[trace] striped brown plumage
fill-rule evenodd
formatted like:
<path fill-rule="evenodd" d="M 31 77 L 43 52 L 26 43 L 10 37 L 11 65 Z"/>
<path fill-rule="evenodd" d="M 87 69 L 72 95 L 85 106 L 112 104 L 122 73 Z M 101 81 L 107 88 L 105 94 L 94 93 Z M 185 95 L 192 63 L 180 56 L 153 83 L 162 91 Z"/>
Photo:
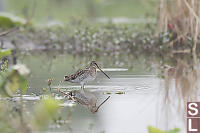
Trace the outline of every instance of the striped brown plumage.
<path fill-rule="evenodd" d="M 82 69 L 78 71 L 74 74 L 67 76 L 64 77 L 64 81 L 67 81 L 73 83 L 80 83 L 81 85 L 82 90 L 84 88 L 84 84 L 89 81 L 93 81 L 96 77 L 97 73 L 96 68 L 97 68 L 102 72 L 109 78 L 109 76 L 103 72 L 95 61 L 92 61 L 89 66 L 88 66 L 84 69 Z"/>

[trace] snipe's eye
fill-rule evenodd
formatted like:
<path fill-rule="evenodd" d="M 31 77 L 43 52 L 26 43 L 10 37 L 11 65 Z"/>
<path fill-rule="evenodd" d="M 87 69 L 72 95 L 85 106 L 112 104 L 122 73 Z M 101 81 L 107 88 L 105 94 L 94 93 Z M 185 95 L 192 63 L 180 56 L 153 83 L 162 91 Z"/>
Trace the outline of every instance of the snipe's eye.
<path fill-rule="evenodd" d="M 68 76 L 64 76 L 65 79 L 69 77 Z"/>

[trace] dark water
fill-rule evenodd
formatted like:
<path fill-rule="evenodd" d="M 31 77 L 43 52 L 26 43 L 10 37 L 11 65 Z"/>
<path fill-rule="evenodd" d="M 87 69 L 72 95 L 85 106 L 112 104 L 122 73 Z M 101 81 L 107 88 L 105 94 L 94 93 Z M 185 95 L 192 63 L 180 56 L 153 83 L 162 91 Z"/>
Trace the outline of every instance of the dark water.
<path fill-rule="evenodd" d="M 170 106 L 178 103 L 175 98 L 171 103 L 166 103 L 164 98 L 165 94 L 164 84 L 164 80 L 158 77 L 158 71 L 157 71 L 154 63 L 148 65 L 144 63 L 144 58 L 135 59 L 126 57 L 124 60 L 118 60 L 112 61 L 114 57 L 99 57 L 101 58 L 86 57 L 67 55 L 60 55 L 57 53 L 52 54 L 40 53 L 35 53 L 33 54 L 29 54 L 19 55 L 18 62 L 27 64 L 26 65 L 30 68 L 31 72 L 29 79 L 29 87 L 28 92 L 24 99 L 28 103 L 25 107 L 31 108 L 30 104 L 36 103 L 40 98 L 40 94 L 44 93 L 42 88 L 47 88 L 47 92 L 49 91 L 46 80 L 49 78 L 53 78 L 52 87 L 52 92 L 56 97 L 58 99 L 64 99 L 61 94 L 57 94 L 57 88 L 60 80 L 62 80 L 64 75 L 70 74 L 81 68 L 83 68 L 92 60 L 96 60 L 104 70 L 111 78 L 109 81 L 102 73 L 98 72 L 98 75 L 94 82 L 90 82 L 86 84 L 85 89 L 95 94 L 98 99 L 98 103 L 104 100 L 107 96 L 111 96 L 109 100 L 101 107 L 97 113 L 93 114 L 84 106 L 65 100 L 59 113 L 62 117 L 61 124 L 51 124 L 46 132 L 66 132 L 81 133 L 79 132 L 88 133 L 88 132 L 95 133 L 128 133 L 132 132 L 143 133 L 148 132 L 147 127 L 151 125 L 159 128 L 165 130 L 176 128 L 180 128 L 185 133 L 185 126 L 183 110 L 179 110 L 174 106 Z M 81 89 L 79 84 L 64 83 L 62 86 L 62 90 L 66 90 L 68 91 Z"/>

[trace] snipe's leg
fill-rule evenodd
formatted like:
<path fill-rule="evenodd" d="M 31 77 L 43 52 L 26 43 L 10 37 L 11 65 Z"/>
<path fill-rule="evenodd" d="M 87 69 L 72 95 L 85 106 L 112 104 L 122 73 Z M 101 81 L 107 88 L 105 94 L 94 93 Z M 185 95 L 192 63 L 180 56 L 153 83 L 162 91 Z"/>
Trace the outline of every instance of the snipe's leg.
<path fill-rule="evenodd" d="M 49 86 L 50 91 L 51 93 L 51 86 Z"/>
<path fill-rule="evenodd" d="M 84 84 L 85 83 L 81 84 L 81 89 L 84 90 Z"/>

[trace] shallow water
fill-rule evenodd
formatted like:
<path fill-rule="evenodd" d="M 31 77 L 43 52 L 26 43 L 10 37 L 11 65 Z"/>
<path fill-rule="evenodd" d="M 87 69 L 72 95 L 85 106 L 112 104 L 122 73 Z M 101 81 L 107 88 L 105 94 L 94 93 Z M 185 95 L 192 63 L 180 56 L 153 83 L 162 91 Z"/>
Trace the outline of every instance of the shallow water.
<path fill-rule="evenodd" d="M 176 108 L 171 108 L 171 106 L 165 104 L 164 96 L 165 94 L 164 90 L 163 79 L 158 78 L 155 70 L 150 71 L 143 62 L 144 59 L 132 60 L 131 65 L 123 62 L 115 63 L 109 63 L 102 59 L 94 59 L 102 66 L 105 71 L 111 78 L 110 80 L 98 71 L 98 75 L 94 82 L 90 82 L 85 85 L 85 89 L 95 94 L 98 99 L 98 104 L 108 96 L 112 97 L 101 107 L 97 113 L 93 114 L 85 107 L 68 100 L 60 94 L 57 94 L 57 89 L 60 80 L 62 80 L 64 75 L 73 73 L 80 68 L 84 68 L 92 59 L 88 57 L 83 59 L 79 57 L 75 57 L 67 55 L 59 55 L 54 58 L 51 56 L 44 54 L 35 54 L 31 55 L 19 55 L 19 62 L 27 64 L 31 71 L 31 74 L 29 80 L 29 88 L 27 94 L 22 98 L 28 103 L 25 107 L 31 108 L 29 103 L 36 103 L 41 97 L 42 92 L 43 94 L 42 88 L 47 88 L 47 92 L 49 92 L 46 81 L 49 78 L 53 78 L 52 87 L 52 91 L 53 95 L 56 95 L 56 99 L 65 99 L 65 103 L 61 104 L 62 107 L 59 114 L 62 116 L 61 125 L 57 124 L 51 124 L 46 132 L 69 132 L 78 133 L 82 132 L 107 133 L 127 133 L 132 132 L 143 133 L 148 132 L 146 128 L 150 125 L 157 127 L 164 130 L 176 128 L 180 128 L 185 133 L 185 125 L 183 116 L 178 113 Z M 80 89 L 80 84 L 65 83 L 61 85 L 62 90 L 67 90 L 67 91 Z M 175 98 L 173 103 L 176 103 Z M 15 99 L 17 99 L 16 95 Z M 117 65 L 122 64 L 124 65 Z"/>

